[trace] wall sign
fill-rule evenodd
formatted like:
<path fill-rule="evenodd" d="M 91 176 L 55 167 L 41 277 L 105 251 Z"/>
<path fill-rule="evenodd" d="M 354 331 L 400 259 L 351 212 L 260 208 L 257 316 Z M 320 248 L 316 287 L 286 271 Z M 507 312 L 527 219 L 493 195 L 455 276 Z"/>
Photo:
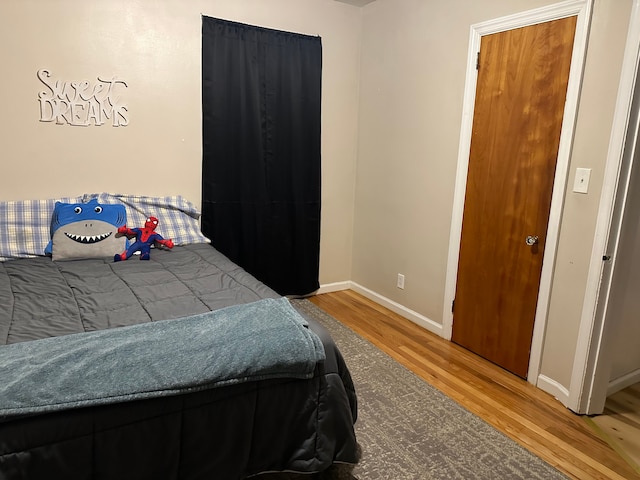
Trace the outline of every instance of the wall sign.
<path fill-rule="evenodd" d="M 54 122 L 59 125 L 86 126 L 101 126 L 109 123 L 115 127 L 129 125 L 128 107 L 122 103 L 121 94 L 127 87 L 126 81 L 118 80 L 115 75 L 107 80 L 97 76 L 97 81 L 93 85 L 86 80 L 78 82 L 64 82 L 51 79 L 51 73 L 45 69 L 40 69 L 37 73 L 38 78 L 48 89 L 37 93 L 40 106 L 40 122 Z"/>

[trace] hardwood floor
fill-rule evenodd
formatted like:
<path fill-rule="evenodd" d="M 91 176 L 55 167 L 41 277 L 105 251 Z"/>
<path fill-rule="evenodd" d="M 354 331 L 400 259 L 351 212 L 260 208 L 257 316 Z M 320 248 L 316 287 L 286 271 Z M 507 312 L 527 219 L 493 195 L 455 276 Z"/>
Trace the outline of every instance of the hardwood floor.
<path fill-rule="evenodd" d="M 614 445 L 614 449 L 636 466 L 640 466 L 640 382 L 619 391 L 607 398 L 603 414 L 589 419 L 598 432 L 606 438 Z"/>
<path fill-rule="evenodd" d="M 584 418 L 571 412 L 552 397 L 534 386 L 455 344 L 435 335 L 353 291 L 346 290 L 313 296 L 309 300 L 365 338 L 419 376 L 508 436 L 573 479 L 640 479 L 640 475 L 619 455 L 591 429 Z"/>

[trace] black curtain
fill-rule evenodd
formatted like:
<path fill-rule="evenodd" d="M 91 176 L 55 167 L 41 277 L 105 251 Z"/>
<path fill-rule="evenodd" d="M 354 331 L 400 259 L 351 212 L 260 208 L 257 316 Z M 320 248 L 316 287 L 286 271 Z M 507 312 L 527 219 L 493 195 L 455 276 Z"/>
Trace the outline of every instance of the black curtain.
<path fill-rule="evenodd" d="M 318 289 L 320 230 L 320 144 L 322 47 L 320 38 L 263 28 L 203 16 L 202 33 L 202 101 L 203 123 L 202 228 L 217 249 L 282 295 L 305 295 Z"/>

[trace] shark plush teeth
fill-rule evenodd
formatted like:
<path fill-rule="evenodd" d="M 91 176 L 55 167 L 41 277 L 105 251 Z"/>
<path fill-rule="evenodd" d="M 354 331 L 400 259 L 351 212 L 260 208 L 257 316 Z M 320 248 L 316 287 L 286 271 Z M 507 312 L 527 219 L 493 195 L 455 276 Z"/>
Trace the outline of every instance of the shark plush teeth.
<path fill-rule="evenodd" d="M 102 241 L 106 239 L 112 235 L 112 232 L 107 233 L 105 234 L 88 236 L 71 234 L 73 233 L 63 232 L 67 237 L 76 242 L 86 244 L 90 244 Z"/>

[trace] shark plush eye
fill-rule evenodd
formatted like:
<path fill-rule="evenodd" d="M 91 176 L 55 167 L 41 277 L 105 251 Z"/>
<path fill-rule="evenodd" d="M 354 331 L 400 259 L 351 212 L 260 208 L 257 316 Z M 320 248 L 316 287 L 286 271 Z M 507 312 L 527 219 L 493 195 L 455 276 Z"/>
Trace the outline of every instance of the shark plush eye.
<path fill-rule="evenodd" d="M 80 214 L 82 212 L 82 208 L 78 206 L 77 205 L 74 209 L 74 211 L 76 214 Z"/>
<path fill-rule="evenodd" d="M 101 206 L 96 206 L 94 210 L 98 214 L 102 212 L 102 210 L 103 210 Z"/>

